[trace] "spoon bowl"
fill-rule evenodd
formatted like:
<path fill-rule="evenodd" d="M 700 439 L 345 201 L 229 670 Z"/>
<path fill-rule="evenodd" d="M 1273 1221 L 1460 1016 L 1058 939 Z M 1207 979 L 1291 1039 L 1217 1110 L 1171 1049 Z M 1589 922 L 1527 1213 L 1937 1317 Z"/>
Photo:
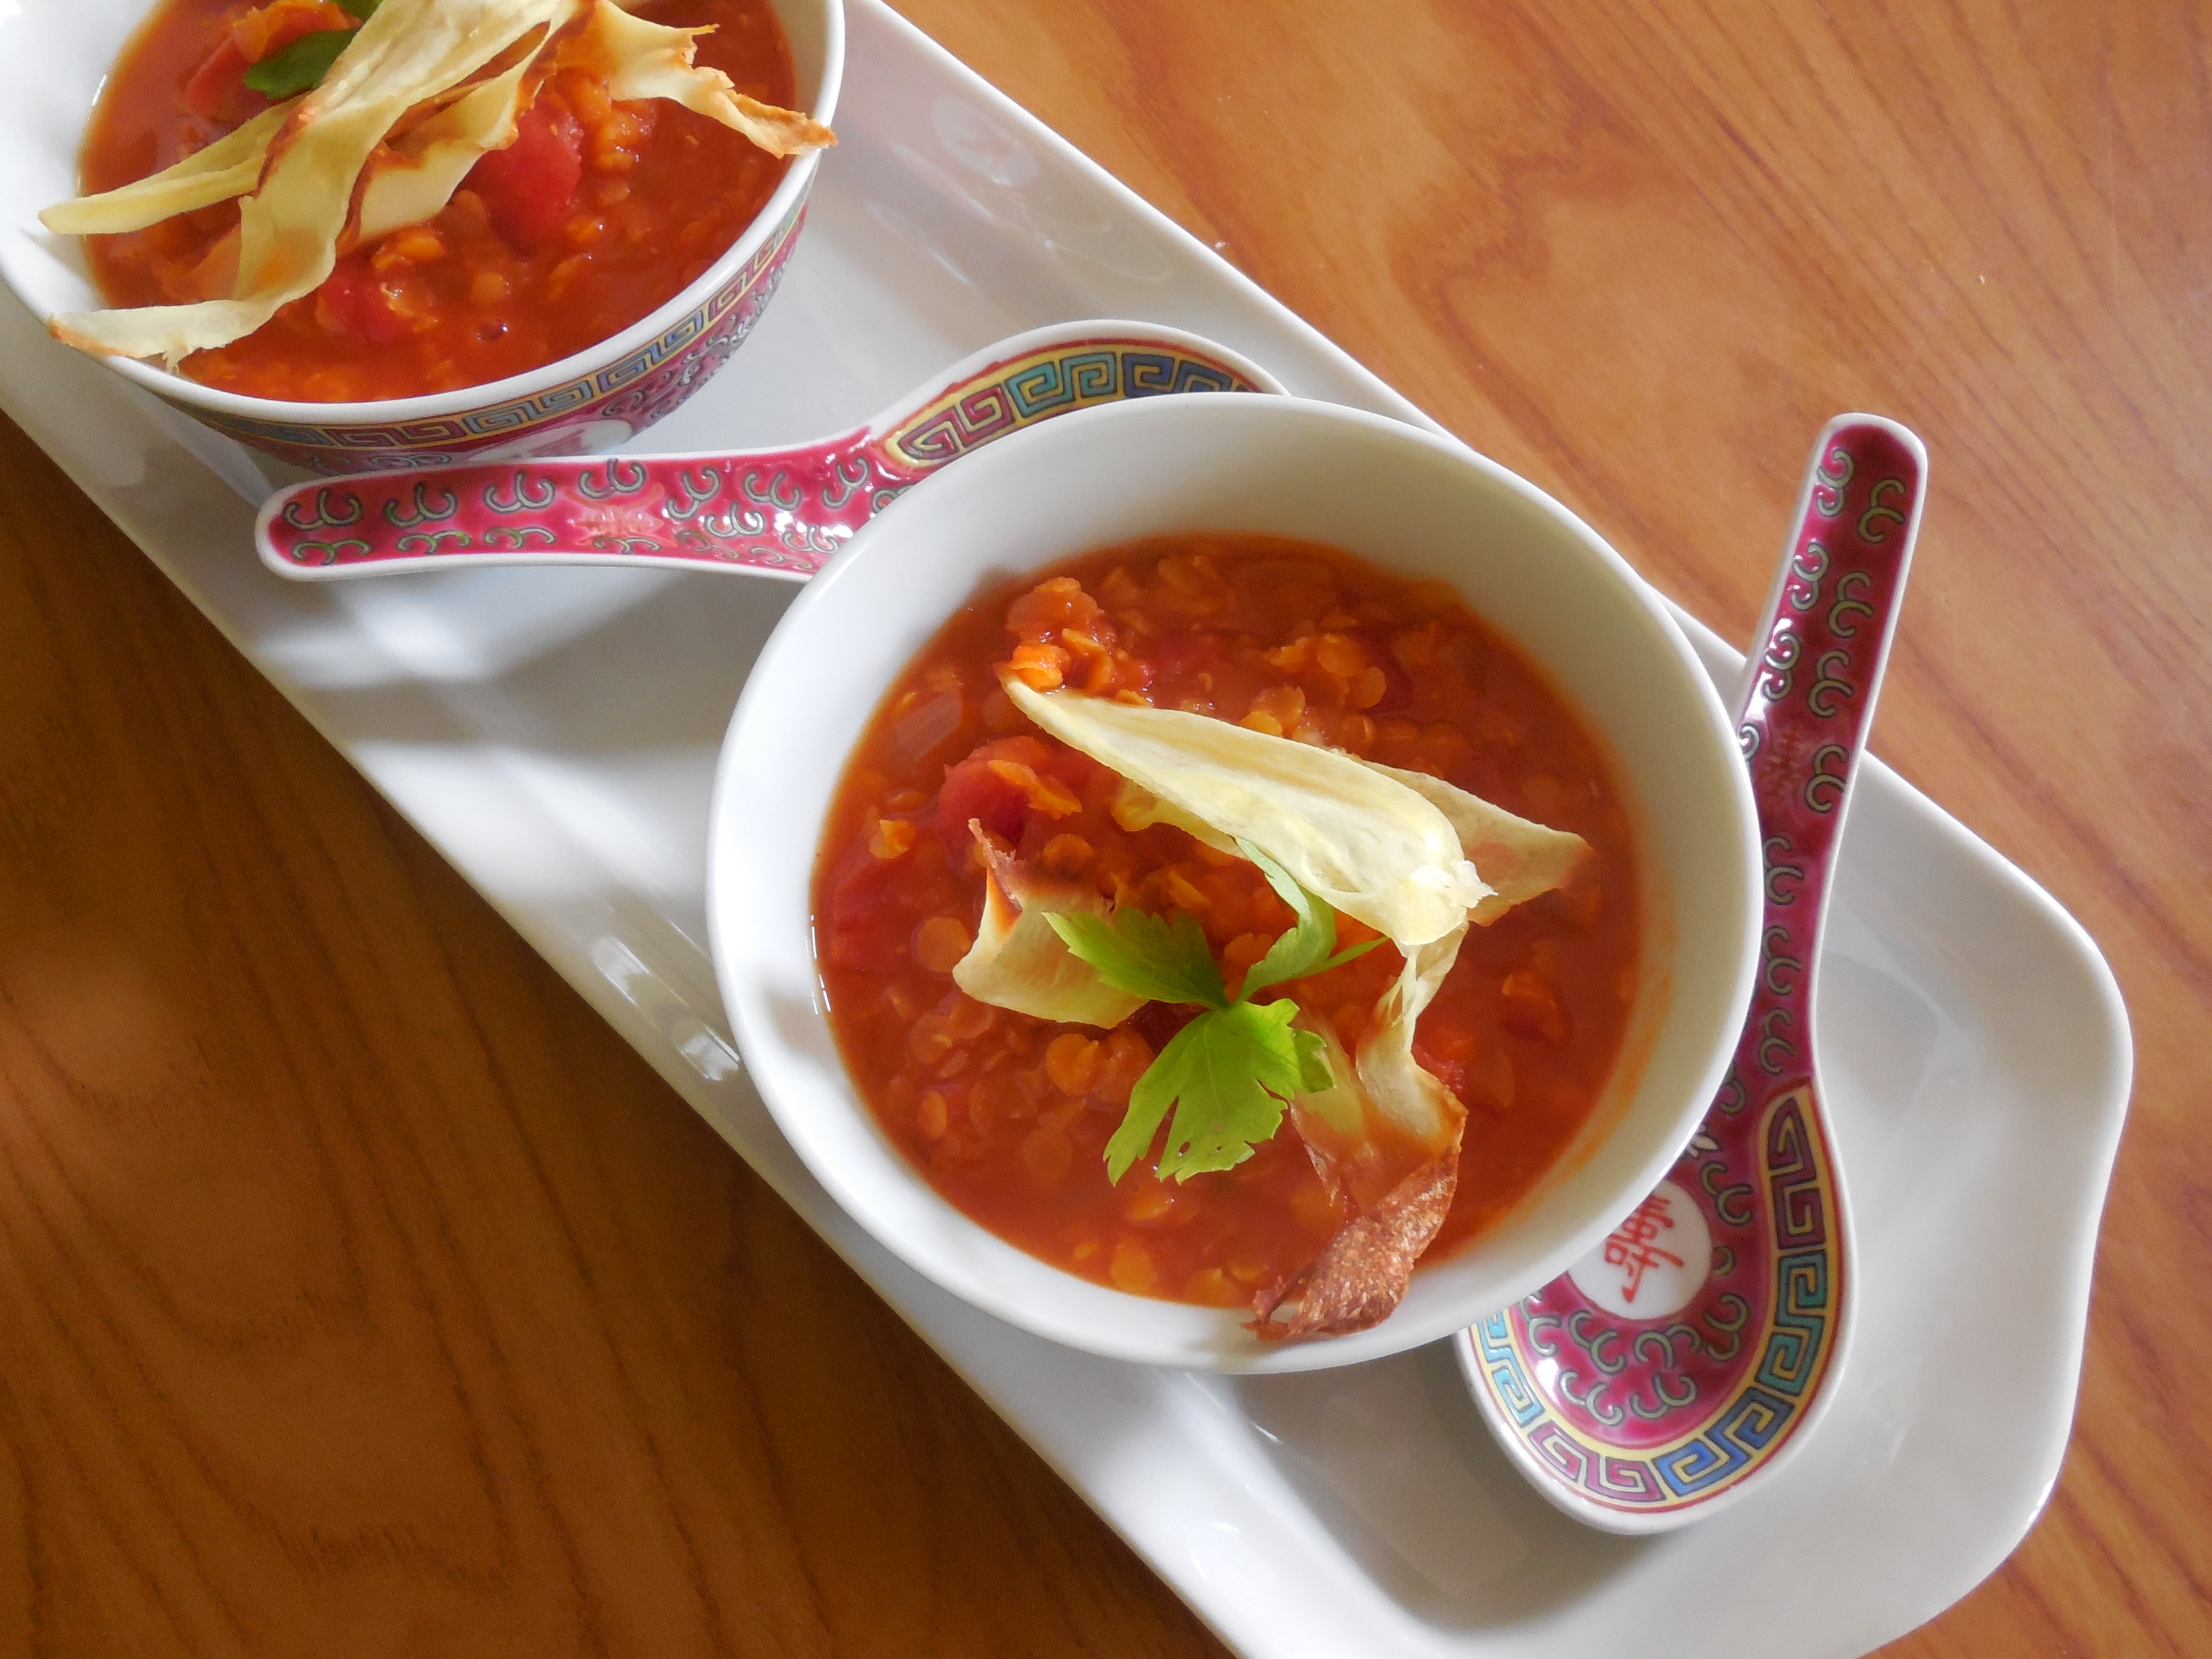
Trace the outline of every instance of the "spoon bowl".
<path fill-rule="evenodd" d="M 1727 1507 L 1787 1464 L 1831 1404 L 1851 1333 L 1857 1282 L 1842 1172 L 1826 1127 L 1812 1024 L 1819 945 L 1846 806 L 1886 663 L 1924 500 L 1926 451 L 1911 431 L 1877 416 L 1841 416 L 1821 433 L 1737 702 L 1737 729 L 1758 808 L 1765 871 L 1759 973 L 1747 1021 L 1711 1109 L 1664 1181 L 1566 1273 L 1455 1337 L 1460 1359 L 1485 1419 L 1516 1466 L 1559 1508 L 1595 1527 L 1626 1534 L 1662 1532 Z"/>

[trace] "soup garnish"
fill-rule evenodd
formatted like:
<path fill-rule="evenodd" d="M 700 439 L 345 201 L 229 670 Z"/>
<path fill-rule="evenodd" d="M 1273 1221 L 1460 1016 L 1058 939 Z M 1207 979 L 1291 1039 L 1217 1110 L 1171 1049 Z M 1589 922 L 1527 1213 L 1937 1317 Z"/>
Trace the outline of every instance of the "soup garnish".
<path fill-rule="evenodd" d="M 842 785 L 817 867 L 816 911 L 832 1023 L 860 1093 L 935 1186 L 975 1219 L 1050 1261 L 1126 1290 L 1250 1310 L 1265 1338 L 1344 1334 L 1388 1316 L 1424 1250 L 1470 1237 L 1528 1188 L 1583 1124 L 1612 1070 L 1634 983 L 1634 879 L 1621 811 L 1596 748 L 1528 665 L 1440 586 L 1393 579 L 1337 553 L 1267 538 L 1192 537 L 1109 550 L 957 617 L 900 680 Z M 1486 800 L 1480 792 L 1561 820 L 1552 829 Z"/>
<path fill-rule="evenodd" d="M 738 151 L 781 158 L 835 140 L 809 117 L 757 100 L 696 55 L 716 28 L 649 21 L 606 0 L 280 0 L 240 13 L 198 0 L 171 0 L 125 53 L 94 120 L 84 161 L 88 194 L 42 213 L 49 229 L 98 237 L 93 263 L 117 309 L 57 316 L 48 325 L 57 337 L 94 353 L 158 358 L 211 383 L 258 395 L 329 400 L 445 390 L 534 367 L 632 323 L 705 267 L 764 199 L 773 174 L 727 162 L 728 143 L 703 145 L 707 123 L 656 145 L 661 109 L 672 102 L 729 131 Z M 761 0 L 695 0 L 692 9 L 738 24 L 735 40 L 789 80 L 787 53 Z M 740 219 L 717 197 L 727 185 L 750 183 Z"/>

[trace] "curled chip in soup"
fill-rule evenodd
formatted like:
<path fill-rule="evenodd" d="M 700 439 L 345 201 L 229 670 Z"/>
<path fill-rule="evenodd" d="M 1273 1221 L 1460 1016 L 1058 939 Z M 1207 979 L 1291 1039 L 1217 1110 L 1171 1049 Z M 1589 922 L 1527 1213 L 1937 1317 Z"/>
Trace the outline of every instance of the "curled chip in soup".
<path fill-rule="evenodd" d="M 1636 984 L 1638 891 L 1625 814 L 1602 754 L 1539 673 L 1441 585 L 1399 580 L 1333 550 L 1277 538 L 1206 533 L 1098 551 L 978 601 L 953 619 L 902 674 L 850 760 L 817 858 L 815 928 L 832 1025 L 854 1085 L 887 1133 L 947 1200 L 989 1231 L 1068 1272 L 1134 1293 L 1249 1310 L 1263 1337 L 1328 1335 L 1367 1328 L 1395 1309 L 1417 1259 L 1471 1239 L 1529 1190 L 1589 1118 L 1614 1067 Z"/>
<path fill-rule="evenodd" d="M 81 164 L 83 196 L 42 215 L 49 228 L 88 236 L 94 275 L 112 309 L 50 319 L 57 337 L 97 353 L 161 359 L 203 384 L 262 398 L 323 402 L 376 400 L 459 389 L 545 365 L 635 324 L 709 268 L 769 200 L 789 155 L 835 141 L 826 129 L 787 108 L 795 80 L 787 46 L 765 0 L 664 0 L 629 11 L 608 0 L 166 0 L 124 52 L 94 113 Z"/>

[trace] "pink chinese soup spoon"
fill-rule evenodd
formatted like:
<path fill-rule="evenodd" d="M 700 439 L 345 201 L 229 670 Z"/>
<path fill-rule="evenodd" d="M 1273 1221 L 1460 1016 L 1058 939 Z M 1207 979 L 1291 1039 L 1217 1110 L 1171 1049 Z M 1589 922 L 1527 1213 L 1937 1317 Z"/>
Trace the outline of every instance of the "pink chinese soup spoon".
<path fill-rule="evenodd" d="M 1462 1364 L 1487 1424 L 1521 1471 L 1557 1507 L 1595 1527 L 1628 1534 L 1662 1532 L 1725 1507 L 1784 1465 L 1832 1402 L 1851 1329 L 1856 1285 L 1842 1179 L 1822 1111 L 1812 1026 L 1815 970 L 1836 848 L 1891 641 L 1924 498 L 1925 450 L 1913 433 L 1878 416 L 1844 416 L 1829 423 L 1816 445 L 1790 542 L 1745 670 L 1738 725 L 1760 822 L 1766 872 L 1760 974 L 1732 1066 L 1711 1109 L 1666 1181 L 1570 1272 L 1455 1338 Z"/>
<path fill-rule="evenodd" d="M 936 468 L 996 438 L 1071 410 L 1157 394 L 1214 391 L 1281 392 L 1280 384 L 1247 360 L 1198 337 L 1147 323 L 1091 321 L 1049 326 L 1009 338 L 965 360 L 859 428 L 796 447 L 735 453 L 507 460 L 320 480 L 281 490 L 262 507 L 255 533 L 263 562 L 289 580 L 321 580 L 488 564 L 646 565 L 805 580 L 890 501 Z"/>

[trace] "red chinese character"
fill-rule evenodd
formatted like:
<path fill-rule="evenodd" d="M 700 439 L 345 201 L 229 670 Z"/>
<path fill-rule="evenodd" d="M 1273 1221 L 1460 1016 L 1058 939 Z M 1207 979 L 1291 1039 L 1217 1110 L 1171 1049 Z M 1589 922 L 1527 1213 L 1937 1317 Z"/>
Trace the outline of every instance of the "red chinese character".
<path fill-rule="evenodd" d="M 1665 1262 L 1679 1267 L 1684 1265 L 1682 1258 L 1657 1246 L 1655 1240 L 1674 1225 L 1667 1200 L 1656 1192 L 1647 1199 L 1607 1237 L 1602 1253 L 1606 1264 L 1625 1269 L 1624 1302 L 1633 1303 L 1645 1270 Z"/>

